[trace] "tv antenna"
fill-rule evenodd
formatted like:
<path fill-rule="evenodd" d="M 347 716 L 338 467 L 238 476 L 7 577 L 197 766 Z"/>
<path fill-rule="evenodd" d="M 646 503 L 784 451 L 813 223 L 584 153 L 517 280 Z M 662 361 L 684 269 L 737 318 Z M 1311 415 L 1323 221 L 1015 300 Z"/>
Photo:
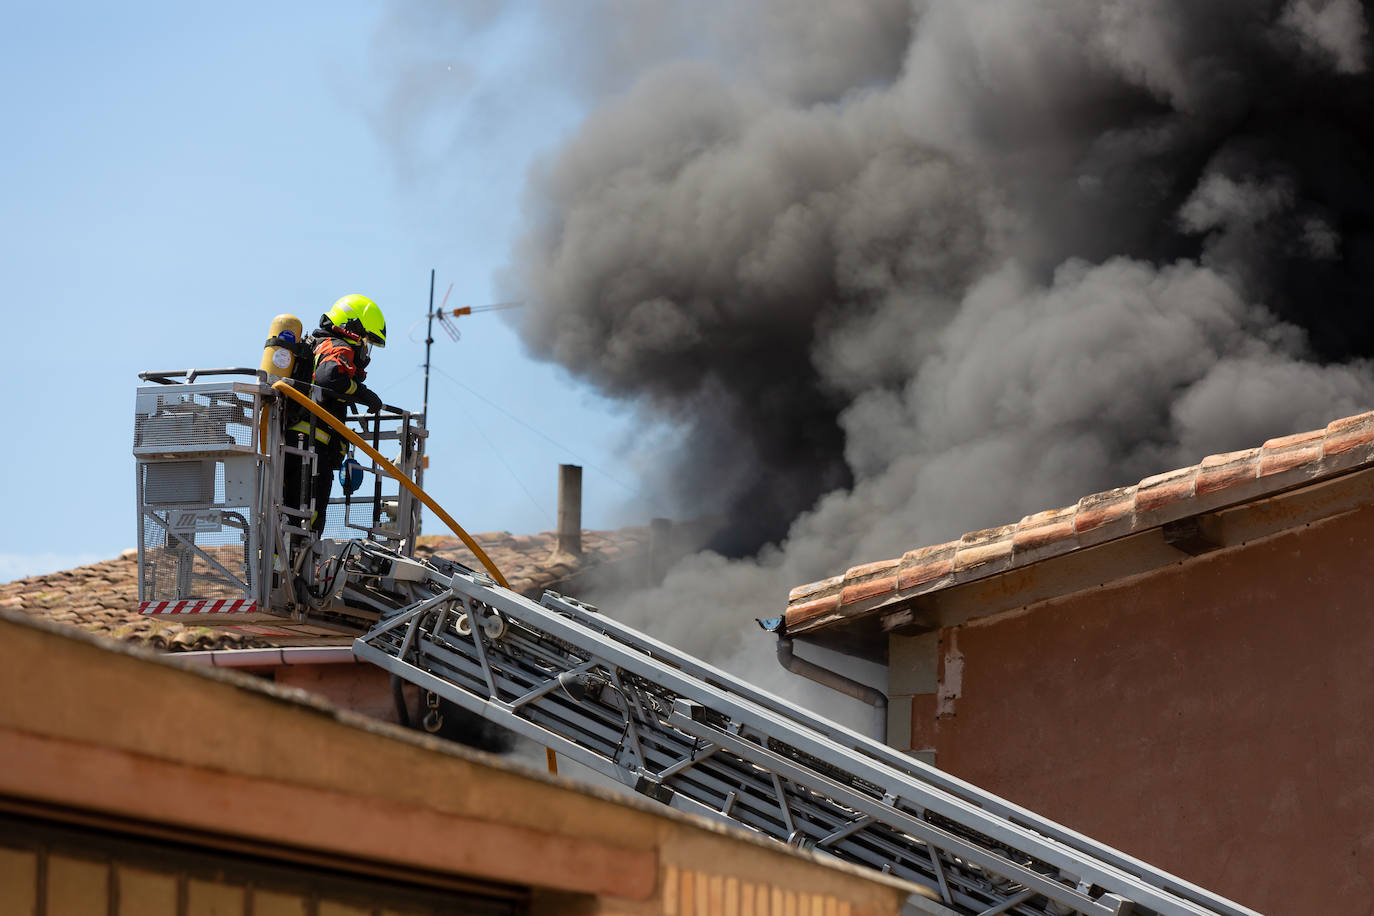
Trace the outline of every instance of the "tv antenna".
<path fill-rule="evenodd" d="M 520 307 L 524 305 L 524 301 L 510 301 L 483 305 L 458 307 L 445 311 L 444 307 L 453 289 L 452 282 L 448 287 L 437 311 L 434 307 L 435 271 L 432 268 L 427 319 L 425 347 L 423 411 L 427 427 L 429 422 L 428 411 L 428 402 L 431 362 L 431 349 L 434 342 L 433 333 L 434 319 L 439 319 L 440 325 L 452 340 L 456 342 L 461 338 L 461 330 L 453 323 L 455 319 L 461 316 Z"/>

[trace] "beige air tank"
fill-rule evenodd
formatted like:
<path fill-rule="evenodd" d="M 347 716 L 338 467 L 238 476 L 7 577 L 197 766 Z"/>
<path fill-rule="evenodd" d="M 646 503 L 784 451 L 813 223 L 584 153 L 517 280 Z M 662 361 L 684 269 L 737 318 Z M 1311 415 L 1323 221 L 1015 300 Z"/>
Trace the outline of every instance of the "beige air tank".
<path fill-rule="evenodd" d="M 286 378 L 291 377 L 295 356 L 291 349 L 274 345 L 270 345 L 265 348 L 259 369 L 271 376 Z M 301 340 L 302 322 L 295 315 L 283 314 L 274 318 L 269 327 L 268 339 L 273 340 L 280 336 L 292 342 Z"/>

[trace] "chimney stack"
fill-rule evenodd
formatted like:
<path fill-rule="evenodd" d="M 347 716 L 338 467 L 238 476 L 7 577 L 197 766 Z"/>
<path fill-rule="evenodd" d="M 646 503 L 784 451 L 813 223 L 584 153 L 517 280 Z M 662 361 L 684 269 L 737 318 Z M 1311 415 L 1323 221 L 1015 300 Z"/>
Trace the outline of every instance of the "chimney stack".
<path fill-rule="evenodd" d="M 582 467 L 577 465 L 560 464 L 559 468 L 557 545 L 556 552 L 580 557 L 582 553 L 581 533 Z"/>
<path fill-rule="evenodd" d="M 650 520 L 649 586 L 656 586 L 662 583 L 672 558 L 672 521 L 666 518 L 654 518 Z"/>

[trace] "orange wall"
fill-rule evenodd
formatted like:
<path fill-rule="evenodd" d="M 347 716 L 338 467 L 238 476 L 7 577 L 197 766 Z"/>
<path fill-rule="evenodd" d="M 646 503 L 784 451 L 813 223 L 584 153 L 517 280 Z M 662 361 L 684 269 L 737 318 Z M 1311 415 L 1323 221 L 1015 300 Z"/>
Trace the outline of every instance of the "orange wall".
<path fill-rule="evenodd" d="M 1374 568 L 1374 508 L 1366 508 L 1257 543 L 1191 560 L 1150 575 L 941 631 L 941 704 L 936 721 L 914 723 L 913 734 L 932 725 L 940 768 L 1271 916 L 1367 911 L 1374 888 Z"/>
<path fill-rule="evenodd" d="M 679 916 L 709 914 L 895 916 L 913 886 L 632 797 L 624 798 L 342 711 L 318 697 L 286 690 L 229 672 L 182 668 L 179 663 L 0 609 L 0 695 L 23 700 L 0 705 L 0 916 L 33 916 L 31 903 L 50 888 L 45 862 L 74 860 L 94 909 L 105 914 L 117 898 L 107 889 L 147 863 L 110 861 L 112 851 L 96 842 L 95 857 L 33 845 L 4 831 L 6 816 L 29 818 L 53 829 L 89 830 L 192 845 L 224 860 L 224 876 L 196 877 L 215 906 L 178 908 L 190 914 L 264 912 L 250 878 L 229 873 L 249 860 L 303 871 L 324 868 L 403 884 L 438 888 L 474 882 L 530 889 L 530 916 Z"/>

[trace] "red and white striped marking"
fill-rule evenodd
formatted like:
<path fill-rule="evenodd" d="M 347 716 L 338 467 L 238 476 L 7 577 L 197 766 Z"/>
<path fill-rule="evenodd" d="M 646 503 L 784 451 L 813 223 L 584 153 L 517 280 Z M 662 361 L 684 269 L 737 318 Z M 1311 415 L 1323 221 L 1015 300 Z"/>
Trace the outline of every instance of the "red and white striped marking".
<path fill-rule="evenodd" d="M 143 615 L 157 616 L 168 615 L 199 615 L 214 614 L 255 613 L 258 609 L 255 601 L 244 599 L 204 599 L 200 600 L 165 601 L 157 602 L 140 602 L 139 613 Z"/>

